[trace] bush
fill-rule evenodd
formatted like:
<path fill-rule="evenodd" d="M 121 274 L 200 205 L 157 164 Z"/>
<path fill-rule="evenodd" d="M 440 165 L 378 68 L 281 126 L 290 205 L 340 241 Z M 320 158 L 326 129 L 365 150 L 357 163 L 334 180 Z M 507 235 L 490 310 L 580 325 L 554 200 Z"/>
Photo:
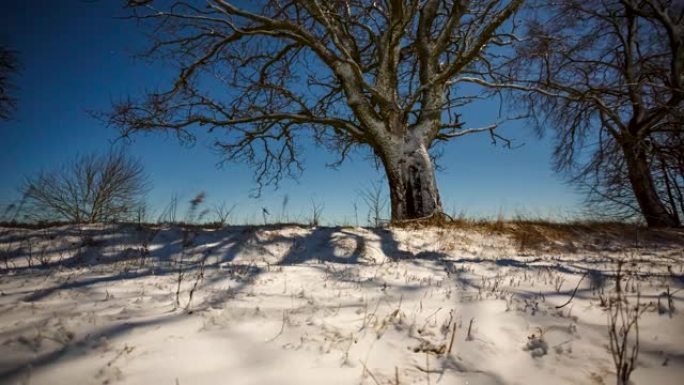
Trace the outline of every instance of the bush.
<path fill-rule="evenodd" d="M 25 203 L 23 213 L 27 219 L 35 221 L 65 221 L 77 223 L 111 222 L 133 219 L 144 202 L 144 197 L 148 190 L 148 179 L 140 162 L 127 156 L 124 151 L 111 151 L 105 155 L 91 155 L 79 157 L 70 164 L 57 171 L 41 172 L 37 177 L 27 178 L 22 188 Z"/>

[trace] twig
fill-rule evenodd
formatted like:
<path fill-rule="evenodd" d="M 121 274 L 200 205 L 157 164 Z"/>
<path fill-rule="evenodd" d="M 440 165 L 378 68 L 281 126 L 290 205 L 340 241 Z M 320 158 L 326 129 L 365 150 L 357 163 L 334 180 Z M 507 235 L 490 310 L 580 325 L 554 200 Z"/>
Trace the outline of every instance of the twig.
<path fill-rule="evenodd" d="M 204 277 L 204 272 L 206 257 L 201 259 L 200 265 L 200 269 L 197 276 L 194 284 L 189 293 L 189 297 L 185 309 L 186 312 L 192 313 L 193 312 L 189 310 L 190 308 L 194 293 L 196 290 L 200 282 Z"/>
<path fill-rule="evenodd" d="M 371 377 L 376 384 L 377 385 L 381 385 L 377 378 L 374 376 L 372 372 L 368 369 L 366 365 L 363 361 L 359 360 L 359 361 L 362 365 L 365 373 L 366 372 Z"/>
<path fill-rule="evenodd" d="M 182 261 L 183 256 L 181 254 L 181 258 L 178 264 L 178 273 L 177 286 L 175 296 L 175 308 L 179 308 L 180 306 L 180 295 L 181 287 L 184 276 L 182 267 L 183 259 Z"/>
<path fill-rule="evenodd" d="M 267 342 L 271 342 L 278 338 L 282 333 L 283 333 L 286 320 L 286 310 L 283 310 L 283 315 L 281 327 L 279 332 L 274 336 L 266 341 Z"/>
<path fill-rule="evenodd" d="M 579 287 L 584 278 L 586 277 L 587 273 L 588 272 L 585 272 L 578 283 L 573 292 L 570 298 L 563 304 L 555 307 L 558 309 L 562 308 L 569 304 L 574 298 Z"/>
<path fill-rule="evenodd" d="M 471 335 L 472 326 L 474 319 L 475 318 L 471 318 L 469 325 L 466 339 L 467 341 L 471 341 L 473 339 Z"/>
<path fill-rule="evenodd" d="M 447 354 L 451 354 L 452 349 L 454 341 L 456 330 L 457 325 L 454 321 L 452 329 L 452 334 L 449 345 L 447 350 Z"/>

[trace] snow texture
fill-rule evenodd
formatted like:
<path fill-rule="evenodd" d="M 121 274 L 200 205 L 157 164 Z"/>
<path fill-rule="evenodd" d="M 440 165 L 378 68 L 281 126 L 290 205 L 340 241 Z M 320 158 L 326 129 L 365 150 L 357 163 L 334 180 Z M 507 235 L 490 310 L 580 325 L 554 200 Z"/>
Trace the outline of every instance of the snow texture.
<path fill-rule="evenodd" d="M 639 319 L 640 353 L 633 384 L 680 384 L 684 374 L 684 343 L 683 300 L 684 238 L 635 243 L 601 236 L 587 236 L 579 243 L 522 251 L 508 235 L 445 229 L 400 230 L 348 228 L 261 227 L 233 227 L 220 230 L 184 229 L 177 227 L 143 228 L 113 225 L 25 230 L 0 228 L 0 384 L 180 384 L 384 384 L 615 384 L 615 371 L 608 347 L 608 331 L 605 299 L 614 289 L 617 260 L 623 260 L 632 279 L 625 281 L 624 293 L 634 302 L 639 291 L 642 303 L 652 305 Z"/>

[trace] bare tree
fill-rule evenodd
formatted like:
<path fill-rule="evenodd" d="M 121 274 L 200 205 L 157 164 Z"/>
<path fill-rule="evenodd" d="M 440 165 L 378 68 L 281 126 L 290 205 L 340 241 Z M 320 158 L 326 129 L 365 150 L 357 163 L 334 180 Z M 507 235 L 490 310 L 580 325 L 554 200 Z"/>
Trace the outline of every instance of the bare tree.
<path fill-rule="evenodd" d="M 387 204 L 387 196 L 386 191 L 384 191 L 381 184 L 377 183 L 373 183 L 358 192 L 362 199 L 366 204 L 368 208 L 367 221 L 369 225 L 376 227 L 380 227 L 383 220 L 383 213 L 386 212 Z"/>
<path fill-rule="evenodd" d="M 312 197 L 311 202 L 311 218 L 308 224 L 312 227 L 317 227 L 321 225 L 321 219 L 322 215 L 325 205 L 322 203 L 315 201 Z"/>
<path fill-rule="evenodd" d="M 112 151 L 105 155 L 90 155 L 77 158 L 74 162 L 58 171 L 46 172 L 27 179 L 22 189 L 25 200 L 24 210 L 29 218 L 37 220 L 61 220 L 79 223 L 87 223 L 134 219 L 148 189 L 148 180 L 139 161 L 131 158 L 121 151 Z"/>
<path fill-rule="evenodd" d="M 229 160 L 246 161 L 255 167 L 259 188 L 265 183 L 276 183 L 285 175 L 295 175 L 302 170 L 297 138 L 313 133 L 318 142 L 340 152 L 340 163 L 356 148 L 369 148 L 387 173 L 393 220 L 426 217 L 443 212 L 430 151 L 436 143 L 476 132 L 489 132 L 493 140 L 502 139 L 493 132 L 503 118 L 485 127 L 467 128 L 459 119 L 457 109 L 476 99 L 478 94 L 465 94 L 459 86 L 463 75 L 488 77 L 499 48 L 511 44 L 515 23 L 509 21 L 525 0 L 331 0 L 265 0 L 246 3 L 244 9 L 227 0 L 192 1 L 129 1 L 133 18 L 154 27 L 149 55 L 170 60 L 181 68 L 170 89 L 147 94 L 145 98 L 127 100 L 115 106 L 107 117 L 110 123 L 121 128 L 124 136 L 139 131 L 164 130 L 174 132 L 182 139 L 194 139 L 192 129 L 204 125 L 210 131 L 225 130 L 215 142 Z"/>
<path fill-rule="evenodd" d="M 666 133 L 666 135 L 652 136 L 654 140 L 651 142 L 653 157 L 651 164 L 658 190 L 662 195 L 669 212 L 673 215 L 676 221 L 681 224 L 684 217 L 684 129 L 677 132 Z"/>
<path fill-rule="evenodd" d="M 12 95 L 12 93 L 14 86 L 11 81 L 11 77 L 18 71 L 19 67 L 16 57 L 16 52 L 3 45 L 0 45 L 0 120 L 9 120 L 16 107 L 16 100 Z"/>
<path fill-rule="evenodd" d="M 471 80 L 489 86 L 507 87 L 513 90 L 530 92 L 522 99 L 536 116 L 538 127 L 553 126 L 558 134 L 555 159 L 556 170 L 564 172 L 589 193 L 589 201 L 614 208 L 628 214 L 640 213 L 650 227 L 675 226 L 681 224 L 681 194 L 684 183 L 681 140 L 684 123 L 684 9 L 681 2 L 666 0 L 603 0 L 586 1 L 541 2 L 541 10 L 528 19 L 526 38 L 518 45 L 507 72 L 495 84 L 479 79 Z"/>
<path fill-rule="evenodd" d="M 213 205 L 213 209 L 216 220 L 216 224 L 220 225 L 222 227 L 226 226 L 229 222 L 229 217 L 230 219 L 233 213 L 238 204 L 234 204 L 231 206 L 229 208 L 224 200 L 220 204 Z"/>

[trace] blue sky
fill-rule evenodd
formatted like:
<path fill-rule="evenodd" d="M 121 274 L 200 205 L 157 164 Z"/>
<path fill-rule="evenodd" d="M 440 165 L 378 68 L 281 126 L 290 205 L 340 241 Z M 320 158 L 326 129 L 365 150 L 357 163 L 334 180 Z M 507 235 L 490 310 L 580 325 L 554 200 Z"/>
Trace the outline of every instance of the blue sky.
<path fill-rule="evenodd" d="M 135 23 L 115 18 L 126 14 L 119 1 L 45 0 L 0 2 L 0 38 L 18 51 L 23 70 L 17 77 L 19 108 L 13 121 L 0 122 L 0 205 L 18 199 L 17 188 L 25 177 L 44 169 L 53 169 L 81 154 L 106 151 L 117 138 L 117 132 L 91 117 L 88 111 L 105 111 L 115 101 L 128 95 L 139 95 L 144 90 L 163 85 L 172 73 L 170 65 L 133 59 L 133 54 L 145 47 L 146 42 Z M 217 167 L 222 158 L 210 147 L 211 137 L 202 134 L 193 146 L 182 146 L 172 135 L 137 135 L 127 146 L 130 153 L 141 159 L 154 185 L 148 197 L 153 210 L 161 210 L 175 193 L 181 201 L 187 201 L 200 191 L 206 192 L 209 203 L 225 202 L 238 205 L 236 212 L 240 222 L 261 220 L 261 206 L 278 216 L 284 195 L 289 197 L 288 218 L 306 220 L 313 199 L 324 204 L 324 222 L 354 223 L 353 201 L 358 201 L 361 211 L 365 211 L 357 192 L 381 178 L 382 173 L 373 169 L 371 162 L 358 154 L 335 171 L 324 166 L 335 159 L 323 149 L 306 145 L 304 156 L 306 169 L 299 181 L 284 181 L 278 190 L 266 187 L 259 199 L 249 198 L 254 186 L 251 170 L 244 164 L 227 164 Z M 523 121 L 507 125 L 501 132 L 523 146 L 513 150 L 491 145 L 489 135 L 474 135 L 458 138 L 445 146 L 440 162 L 446 169 L 437 176 L 442 199 L 447 212 L 462 212 L 470 216 L 514 215 L 519 212 L 544 217 L 574 217 L 581 209 L 581 198 L 550 167 L 551 137 L 539 139 Z M 496 105 L 487 102 L 469 106 L 462 114 L 468 126 L 483 126 L 497 119 Z"/>

